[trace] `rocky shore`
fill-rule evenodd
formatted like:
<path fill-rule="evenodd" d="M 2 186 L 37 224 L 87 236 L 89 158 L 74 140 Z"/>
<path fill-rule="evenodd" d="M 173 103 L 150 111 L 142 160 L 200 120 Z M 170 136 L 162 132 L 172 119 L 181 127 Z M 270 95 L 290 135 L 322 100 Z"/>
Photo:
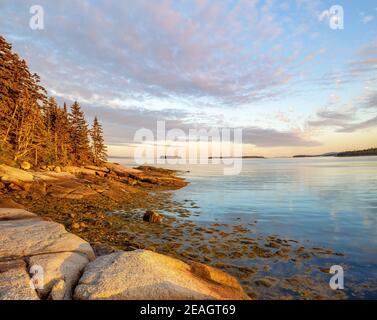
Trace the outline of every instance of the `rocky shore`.
<path fill-rule="evenodd" d="M 137 169 L 129 168 L 113 163 L 106 163 L 101 167 L 90 166 L 80 167 L 61 167 L 55 166 L 43 167 L 36 171 L 30 170 L 30 165 L 21 164 L 21 168 L 16 168 L 0 163 L 0 207 L 6 208 L 11 207 L 25 209 L 35 213 L 44 218 L 63 224 L 67 230 L 83 238 L 101 251 L 111 252 L 114 248 L 118 249 L 131 250 L 142 248 L 139 242 L 130 241 L 123 234 L 119 234 L 119 230 L 125 226 L 124 218 L 111 214 L 117 209 L 129 212 L 136 209 L 153 210 L 161 203 L 166 203 L 171 194 L 166 192 L 187 186 L 187 181 L 177 176 L 175 171 L 148 167 L 142 167 Z"/>
<path fill-rule="evenodd" d="M 102 299 L 249 299 L 236 279 L 221 271 L 203 264 L 192 262 L 186 263 L 170 257 L 146 250 L 137 250 L 128 252 L 120 251 L 100 256 L 96 255 L 90 244 L 79 237 L 67 232 L 62 225 L 44 219 L 23 209 L 0 208 L 0 300 L 27 300 L 50 299 L 54 300 L 71 299 L 83 300 Z M 32 278 L 30 272 L 34 269 L 39 270 L 38 276 L 40 286 L 31 287 L 30 283 Z"/>
<path fill-rule="evenodd" d="M 157 277 L 166 289 L 178 279 L 188 279 L 198 273 L 208 280 L 208 276 L 230 279 L 227 273 L 234 277 L 229 281 L 235 284 L 237 279 L 247 294 L 238 292 L 235 298 L 276 299 L 301 299 L 344 298 L 343 292 L 333 292 L 328 286 L 328 269 L 322 267 L 341 263 L 344 254 L 325 248 L 311 247 L 308 243 L 273 235 L 258 235 L 258 221 L 251 221 L 246 225 L 241 223 L 225 224 L 220 222 L 200 223 L 194 221 L 193 216 L 200 215 L 200 207 L 190 199 L 179 202 L 174 199 L 172 191 L 186 186 L 187 182 L 175 171 L 146 167 L 133 169 L 107 162 L 103 167 L 44 167 L 32 172 L 26 165 L 23 170 L 0 164 L 0 206 L 3 210 L 20 209 L 10 214 L 3 214 L 0 223 L 4 226 L 9 226 L 8 231 L 23 234 L 34 233 L 39 236 L 38 245 L 54 240 L 48 232 L 34 230 L 29 224 L 33 221 L 44 221 L 40 226 L 55 222 L 56 234 L 67 233 L 79 239 L 78 249 L 64 249 L 65 257 L 60 255 L 55 262 L 39 261 L 55 268 L 51 274 L 60 274 L 69 267 L 72 279 L 64 282 L 54 280 L 47 290 L 37 293 L 38 298 L 61 298 L 94 299 L 110 297 L 114 299 L 144 298 L 127 289 L 127 295 L 109 294 L 111 290 L 122 293 L 125 285 L 139 282 L 142 278 L 148 283 Z M 4 253 L 0 251 L 0 276 L 7 276 L 0 286 L 0 290 L 12 292 L 6 285 L 11 278 L 29 280 L 30 261 L 34 262 L 35 256 L 40 258 L 63 253 L 59 250 L 28 252 L 21 244 L 25 241 L 11 233 L 8 237 L 0 238 L 0 249 L 9 248 Z M 113 273 L 121 269 L 139 270 L 144 260 L 147 266 L 158 265 L 158 269 L 150 267 L 147 273 L 131 279 L 120 272 L 118 278 L 107 279 L 104 270 Z M 223 297 L 235 297 L 221 280 L 213 292 L 220 292 L 223 285 L 227 293 Z M 203 290 L 192 298 L 204 297 L 221 298 L 212 295 L 210 288 L 204 295 Z M 98 275 L 94 278 L 85 276 L 86 265 Z M 175 266 L 174 270 L 158 273 L 164 266 Z M 83 296 L 75 296 L 73 292 L 84 292 L 77 288 L 87 288 Z M 119 259 L 121 268 L 110 267 Z M 5 239 L 12 240 L 18 243 L 5 245 Z M 139 290 L 146 299 L 149 290 Z M 91 267 L 94 257 L 100 265 Z M 130 265 L 123 265 L 124 260 L 135 261 Z M 176 292 L 169 297 L 181 297 Z M 19 252 L 11 252 L 13 245 Z M 202 284 L 196 284 L 196 288 L 203 288 Z M 79 250 L 90 247 L 85 253 Z M 164 292 L 158 298 L 164 298 Z"/>

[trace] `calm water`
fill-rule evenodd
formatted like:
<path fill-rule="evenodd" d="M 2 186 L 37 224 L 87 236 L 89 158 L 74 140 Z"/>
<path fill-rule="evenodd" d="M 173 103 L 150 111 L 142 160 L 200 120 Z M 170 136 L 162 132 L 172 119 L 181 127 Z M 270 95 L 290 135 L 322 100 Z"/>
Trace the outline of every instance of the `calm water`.
<path fill-rule="evenodd" d="M 257 222 L 257 232 L 263 235 L 275 234 L 304 242 L 308 242 L 313 246 L 324 246 L 346 254 L 339 263 L 351 273 L 353 281 L 364 283 L 377 278 L 377 157 L 357 157 L 355 158 L 312 158 L 290 159 L 260 159 L 244 160 L 242 173 L 235 176 L 224 176 L 222 165 L 162 166 L 181 170 L 190 170 L 184 176 L 191 184 L 185 188 L 177 191 L 173 194 L 177 201 L 192 200 L 198 204 L 200 214 L 189 218 L 200 223 L 224 222 L 229 223 L 244 223 Z M 372 282 L 372 291 L 366 296 L 376 298 L 377 289 Z"/>

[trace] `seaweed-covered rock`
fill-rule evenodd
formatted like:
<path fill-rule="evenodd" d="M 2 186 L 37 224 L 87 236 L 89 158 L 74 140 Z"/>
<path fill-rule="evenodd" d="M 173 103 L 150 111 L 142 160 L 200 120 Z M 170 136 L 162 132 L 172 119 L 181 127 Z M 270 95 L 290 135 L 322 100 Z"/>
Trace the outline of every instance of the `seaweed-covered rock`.
<path fill-rule="evenodd" d="M 143 217 L 144 222 L 145 221 L 151 223 L 159 223 L 161 222 L 163 218 L 160 214 L 155 211 L 151 210 L 147 210 Z"/>

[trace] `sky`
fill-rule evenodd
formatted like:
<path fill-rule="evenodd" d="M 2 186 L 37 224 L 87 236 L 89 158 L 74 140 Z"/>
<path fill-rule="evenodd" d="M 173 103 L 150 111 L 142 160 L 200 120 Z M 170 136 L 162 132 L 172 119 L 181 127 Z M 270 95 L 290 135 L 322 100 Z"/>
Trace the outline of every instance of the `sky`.
<path fill-rule="evenodd" d="M 135 131 L 141 128 L 156 129 L 157 120 L 165 120 L 167 129 L 178 128 L 187 132 L 191 128 L 241 128 L 243 132 L 243 155 L 288 156 L 296 154 L 312 154 L 377 147 L 377 1 L 344 1 L 294 0 L 290 1 L 226 0 L 123 0 L 89 0 L 54 1 L 0 0 L 0 33 L 12 44 L 15 51 L 28 62 L 31 70 L 41 76 L 43 86 L 61 103 L 79 101 L 91 121 L 96 114 L 104 126 L 105 138 L 110 155 L 132 156 Z M 42 6 L 44 14 L 44 30 L 30 29 L 30 7 L 36 4 Z M 341 5 L 344 14 L 343 29 L 332 29 L 332 5 Z"/>

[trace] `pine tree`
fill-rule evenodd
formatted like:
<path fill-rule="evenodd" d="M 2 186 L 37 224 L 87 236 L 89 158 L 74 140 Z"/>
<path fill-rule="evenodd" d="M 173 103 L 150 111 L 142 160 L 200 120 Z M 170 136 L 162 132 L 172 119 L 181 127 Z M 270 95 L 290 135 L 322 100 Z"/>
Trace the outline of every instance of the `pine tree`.
<path fill-rule="evenodd" d="M 69 116 L 71 127 L 71 133 L 70 133 L 72 148 L 72 152 L 75 164 L 83 164 L 91 162 L 92 157 L 89 142 L 89 132 L 87 123 L 85 119 L 84 114 L 80 106 L 76 101 L 71 108 L 71 112 Z"/>
<path fill-rule="evenodd" d="M 0 144 L 1 148 L 13 152 L 14 160 L 27 157 L 31 157 L 33 152 L 36 154 L 40 144 L 43 134 L 43 120 L 41 112 L 41 106 L 45 103 L 46 97 L 46 92 L 44 88 L 39 85 L 40 80 L 38 75 L 30 73 L 27 65 L 25 61 L 20 59 L 18 55 L 12 52 L 12 47 L 4 38 L 0 36 L 0 105 L 1 109 L 0 114 Z"/>
<path fill-rule="evenodd" d="M 95 116 L 92 128 L 90 133 L 91 135 L 92 140 L 93 160 L 95 164 L 95 165 L 99 165 L 102 163 L 107 161 L 107 148 L 104 143 L 103 132 L 102 127 L 98 120 L 97 116 Z"/>
<path fill-rule="evenodd" d="M 65 165 L 69 163 L 71 159 L 72 147 L 71 138 L 70 140 L 71 134 L 71 126 L 67 109 L 65 102 L 63 108 L 63 109 L 58 108 L 57 119 L 57 128 L 56 132 L 58 139 L 58 143 L 59 163 Z"/>
<path fill-rule="evenodd" d="M 48 163 L 55 163 L 58 159 L 58 136 L 57 132 L 58 122 L 58 110 L 59 108 L 55 99 L 53 98 L 49 98 L 44 108 L 46 136 L 45 150 L 46 152 L 45 161 Z"/>
<path fill-rule="evenodd" d="M 95 162 L 100 163 L 106 160 L 106 148 L 103 141 L 102 129 L 96 117 L 93 129 L 90 133 L 85 117 L 77 101 L 73 104 L 69 115 L 65 103 L 62 109 L 53 98 L 47 99 L 46 91 L 40 84 L 40 77 L 36 74 L 31 74 L 25 61 L 20 58 L 17 54 L 12 52 L 12 46 L 0 35 L 0 156 L 10 160 L 33 160 L 35 165 L 42 163 L 46 164 L 81 165 L 88 163 L 92 163 L 94 159 L 92 149 L 95 153 Z M 93 138 L 93 149 L 90 148 L 89 135 Z"/>
<path fill-rule="evenodd" d="M 5 136 L 9 123 L 9 117 L 11 113 L 12 107 L 14 103 L 12 100 L 12 93 L 11 89 L 14 84 L 14 75 L 13 77 L 14 69 L 13 64 L 15 60 L 15 56 L 11 51 L 11 45 L 6 42 L 4 38 L 0 36 L 0 140 L 0 146 L 5 147 L 6 141 Z"/>

